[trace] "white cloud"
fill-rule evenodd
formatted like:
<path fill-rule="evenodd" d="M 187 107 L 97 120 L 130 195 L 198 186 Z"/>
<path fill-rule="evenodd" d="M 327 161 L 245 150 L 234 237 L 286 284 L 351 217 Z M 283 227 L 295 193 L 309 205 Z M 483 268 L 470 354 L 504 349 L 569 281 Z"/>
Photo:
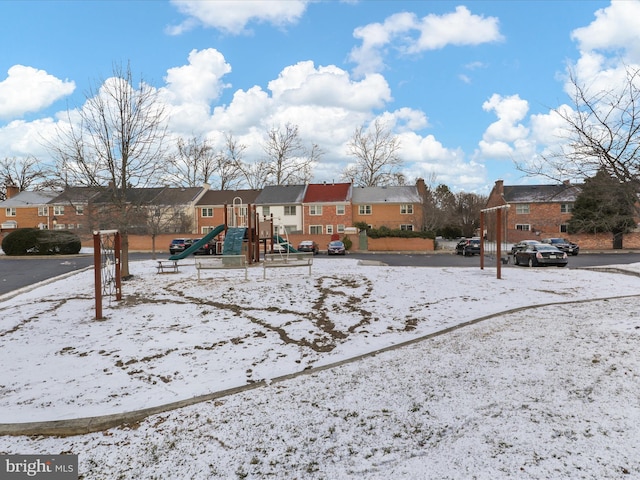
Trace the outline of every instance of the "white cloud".
<path fill-rule="evenodd" d="M 618 52 L 625 52 L 626 62 L 640 62 L 640 2 L 636 0 L 630 1 L 613 1 L 609 7 L 595 11 L 596 19 L 588 26 L 576 29 L 572 33 L 572 38 L 578 42 L 579 49 L 583 52 L 590 52 L 595 50 Z"/>
<path fill-rule="evenodd" d="M 515 143 L 520 140 L 526 139 L 529 134 L 529 129 L 520 123 L 525 117 L 529 109 L 528 102 L 515 95 L 505 97 L 495 94 L 482 105 L 483 110 L 495 113 L 498 119 L 487 128 L 479 145 L 484 156 L 501 158 L 508 157 L 513 153 L 513 147 Z"/>
<path fill-rule="evenodd" d="M 190 0 L 172 0 L 172 2 L 182 14 L 188 16 L 187 20 L 177 26 L 171 27 L 167 30 L 170 34 L 178 35 L 199 25 L 218 29 L 231 34 L 239 34 L 245 32 L 248 23 L 253 21 L 270 23 L 279 26 L 296 23 L 306 10 L 308 0 L 220 0 L 212 1 Z"/>
<path fill-rule="evenodd" d="M 9 68 L 7 78 L 0 83 L 0 118 L 6 118 L 18 117 L 28 112 L 36 112 L 49 106 L 61 98 L 71 94 L 75 89 L 75 83 L 70 81 L 63 81 L 49 74 L 45 71 L 22 65 L 16 65 Z"/>
<path fill-rule="evenodd" d="M 350 60 L 357 64 L 355 71 L 358 74 L 382 70 L 384 66 L 384 56 L 390 47 L 404 54 L 415 54 L 430 50 L 441 49 L 449 45 L 479 45 L 484 43 L 501 41 L 503 38 L 500 32 L 497 18 L 474 15 L 464 6 L 458 6 L 454 12 L 439 16 L 431 14 L 419 19 L 415 14 L 404 12 L 390 16 L 382 23 L 373 23 L 357 28 L 354 32 L 354 37 L 362 40 L 362 45 L 353 49 L 350 54 Z"/>
<path fill-rule="evenodd" d="M 268 87 L 272 92 L 274 100 L 289 104 L 310 104 L 322 106 L 333 106 L 362 111 L 383 107 L 386 103 L 392 100 L 390 87 L 384 78 L 378 74 L 367 75 L 361 81 L 353 81 L 347 72 L 335 66 L 320 67 L 315 68 L 313 62 L 306 61 L 284 68 L 276 79 L 269 82 Z"/>
<path fill-rule="evenodd" d="M 219 98 L 224 88 L 229 87 L 222 82 L 222 77 L 231 72 L 231 67 L 225 60 L 223 55 L 215 49 L 210 48 L 203 50 L 192 50 L 188 58 L 189 64 L 169 69 L 165 78 L 167 86 L 163 89 L 171 103 L 199 103 L 204 102 L 209 103 L 213 100 Z"/>

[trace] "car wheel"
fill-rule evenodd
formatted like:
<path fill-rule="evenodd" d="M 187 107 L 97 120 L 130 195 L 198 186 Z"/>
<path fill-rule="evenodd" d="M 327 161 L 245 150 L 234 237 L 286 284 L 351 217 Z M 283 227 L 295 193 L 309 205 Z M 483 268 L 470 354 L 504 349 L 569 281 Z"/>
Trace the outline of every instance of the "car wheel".
<path fill-rule="evenodd" d="M 558 264 L 560 265 L 556 265 L 559 267 L 564 267 L 568 264 Z"/>
<path fill-rule="evenodd" d="M 528 267 L 533 267 L 535 264 L 533 259 L 531 258 L 529 258 L 528 261 Z"/>

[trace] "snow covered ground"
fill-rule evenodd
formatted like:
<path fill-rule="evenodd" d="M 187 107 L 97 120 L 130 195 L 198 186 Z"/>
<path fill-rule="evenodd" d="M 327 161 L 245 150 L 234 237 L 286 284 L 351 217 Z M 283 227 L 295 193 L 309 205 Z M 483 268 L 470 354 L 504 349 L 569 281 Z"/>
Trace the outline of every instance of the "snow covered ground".
<path fill-rule="evenodd" d="M 631 478 L 640 476 L 640 302 L 640 264 L 617 266 L 636 275 L 601 271 L 506 267 L 498 281 L 493 268 L 422 268 L 367 265 L 352 259 L 317 257 L 310 277 L 305 268 L 268 270 L 265 282 L 261 266 L 251 267 L 247 282 L 242 271 L 205 271 L 199 283 L 193 265 L 184 265 L 178 274 L 156 275 L 154 261 L 132 263 L 133 279 L 123 284 L 123 302 L 105 300 L 103 320 L 94 320 L 93 272 L 88 270 L 0 301 L 0 424 L 38 422 L 115 414 L 167 404 L 236 387 L 257 386 L 221 398 L 153 415 L 137 423 L 88 434 L 65 437 L 0 436 L 0 453 L 25 454 L 78 453 L 81 479 L 331 478 L 457 478 Z"/>

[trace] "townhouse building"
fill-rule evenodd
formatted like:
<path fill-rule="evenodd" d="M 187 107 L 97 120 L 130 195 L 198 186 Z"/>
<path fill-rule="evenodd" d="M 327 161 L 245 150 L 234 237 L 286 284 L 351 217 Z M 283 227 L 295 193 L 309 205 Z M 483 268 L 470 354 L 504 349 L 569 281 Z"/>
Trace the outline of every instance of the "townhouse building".
<path fill-rule="evenodd" d="M 485 207 L 489 208 L 506 205 L 511 205 L 506 211 L 504 219 L 504 230 L 506 237 L 506 242 L 513 243 L 538 237 L 567 237 L 568 225 L 571 216 L 574 203 L 581 190 L 580 186 L 566 182 L 554 185 L 527 185 L 505 186 L 503 180 L 496 180 Z"/>
<path fill-rule="evenodd" d="M 302 205 L 303 234 L 312 235 L 325 235 L 343 234 L 346 228 L 353 226 L 352 197 L 352 183 L 323 183 L 321 184 L 309 184 L 306 189 Z"/>
<path fill-rule="evenodd" d="M 53 210 L 47 204 L 59 194 L 51 191 L 20 191 L 17 187 L 7 186 L 7 197 L 4 201 L 0 202 L 0 227 L 2 231 L 9 231 L 18 228 L 31 228 L 54 229 L 57 221 L 53 214 Z"/>
<path fill-rule="evenodd" d="M 371 228 L 377 229 L 381 227 L 412 231 L 418 231 L 422 229 L 423 223 L 423 202 L 418 185 L 412 186 L 363 187 L 357 187 L 353 189 L 352 203 L 353 207 L 353 223 L 365 223 Z"/>
<path fill-rule="evenodd" d="M 274 230 L 280 234 L 290 234 L 303 233 L 304 228 L 303 217 L 303 202 L 307 187 L 307 185 L 282 185 L 278 186 L 265 186 L 255 200 L 257 210 L 261 219 L 273 219 Z"/>
<path fill-rule="evenodd" d="M 254 204 L 261 191 L 254 189 L 246 189 L 244 190 L 207 190 L 195 204 L 195 214 L 196 222 L 194 231 L 200 235 L 204 235 L 215 229 L 216 227 L 232 220 L 239 223 L 232 226 L 246 226 L 249 224 L 248 211 L 248 204 Z M 228 215 L 225 211 L 226 205 L 233 209 L 233 215 Z"/>

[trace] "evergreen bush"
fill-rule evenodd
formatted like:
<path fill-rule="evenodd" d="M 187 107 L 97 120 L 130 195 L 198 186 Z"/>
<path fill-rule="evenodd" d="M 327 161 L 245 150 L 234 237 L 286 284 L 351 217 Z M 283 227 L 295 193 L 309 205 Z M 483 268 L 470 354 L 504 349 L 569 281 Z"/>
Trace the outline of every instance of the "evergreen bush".
<path fill-rule="evenodd" d="M 2 248 L 6 255 L 43 255 L 66 254 L 76 254 L 80 252 L 81 248 L 81 240 L 75 233 L 65 230 L 42 230 L 35 228 L 24 228 L 13 231 L 4 237 L 2 244 Z"/>

